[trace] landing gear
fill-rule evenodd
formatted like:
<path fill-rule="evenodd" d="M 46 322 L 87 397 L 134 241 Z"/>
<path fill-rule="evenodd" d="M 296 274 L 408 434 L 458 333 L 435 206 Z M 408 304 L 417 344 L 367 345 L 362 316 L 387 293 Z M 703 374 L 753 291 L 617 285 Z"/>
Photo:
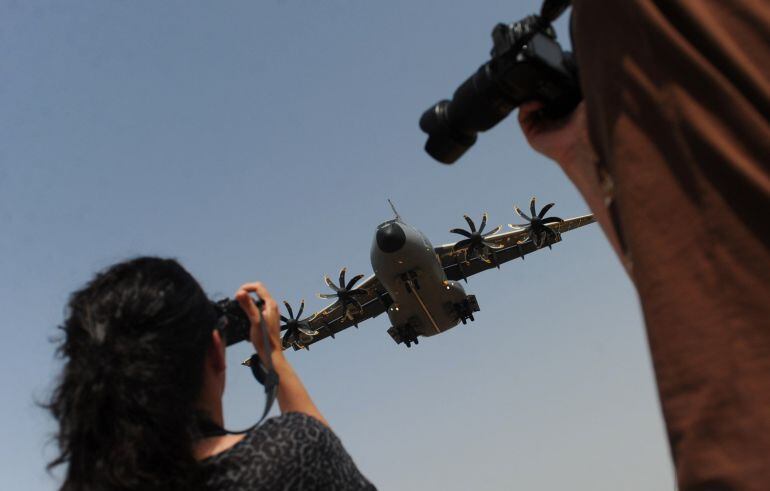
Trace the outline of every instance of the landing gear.
<path fill-rule="evenodd" d="M 416 344 L 415 345 L 419 344 L 419 341 L 417 337 L 416 336 L 410 340 L 405 340 L 404 343 L 408 349 L 409 348 L 410 348 L 412 343 Z"/>
<path fill-rule="evenodd" d="M 474 321 L 473 313 L 480 311 L 478 304 L 474 295 L 469 295 L 461 302 L 455 303 L 453 307 L 459 319 L 463 324 L 467 324 L 467 320 Z"/>
<path fill-rule="evenodd" d="M 413 344 L 419 344 L 418 335 L 414 328 L 409 324 L 398 326 L 399 327 L 394 326 L 388 329 L 388 333 L 397 344 L 401 344 L 402 343 L 409 347 Z"/>

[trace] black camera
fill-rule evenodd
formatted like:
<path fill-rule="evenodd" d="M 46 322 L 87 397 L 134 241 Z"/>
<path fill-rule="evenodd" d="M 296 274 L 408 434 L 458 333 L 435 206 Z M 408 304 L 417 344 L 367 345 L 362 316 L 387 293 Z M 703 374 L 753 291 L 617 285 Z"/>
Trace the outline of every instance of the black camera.
<path fill-rule="evenodd" d="M 556 39 L 556 34 L 550 23 L 564 10 L 569 2 L 550 2 L 562 4 L 555 7 L 558 11 L 549 15 L 545 4 L 540 16 L 533 15 L 511 24 L 498 24 L 492 31 L 493 45 L 491 60 L 484 64 L 455 91 L 452 100 L 442 100 L 423 113 L 420 119 L 420 128 L 429 135 L 425 147 L 426 152 L 438 161 L 447 164 L 453 163 L 475 143 L 478 133 L 492 128 L 523 102 L 535 99 L 544 103 L 542 111 L 545 117 L 556 118 L 569 114 L 582 99 L 577 74 L 577 68 L 571 53 L 563 51 Z"/>
<path fill-rule="evenodd" d="M 247 315 L 242 309 L 239 303 L 234 299 L 226 298 L 213 303 L 213 306 L 219 318 L 216 328 L 223 332 L 225 340 L 225 344 L 229 346 L 248 339 L 250 334 L 250 320 Z M 264 303 L 259 297 L 251 298 L 260 311 Z"/>
<path fill-rule="evenodd" d="M 257 381 L 264 386 L 266 395 L 265 406 L 260 420 L 249 428 L 241 431 L 229 431 L 221 426 L 205 420 L 201 422 L 200 435 L 205 436 L 219 436 L 229 434 L 241 434 L 250 431 L 261 423 L 268 414 L 277 396 L 279 377 L 273 365 L 271 357 L 271 348 L 268 331 L 264 323 L 264 314 L 260 313 L 260 328 L 263 338 L 263 345 L 266 350 L 266 365 L 261 359 L 259 354 L 255 353 L 248 359 L 242 363 L 250 368 Z M 226 345 L 230 346 L 238 342 L 249 339 L 251 323 L 249 318 L 236 299 L 225 298 L 211 304 L 218 317 L 216 327 L 224 336 Z M 256 293 L 252 292 L 250 298 L 261 313 L 265 303 Z"/>

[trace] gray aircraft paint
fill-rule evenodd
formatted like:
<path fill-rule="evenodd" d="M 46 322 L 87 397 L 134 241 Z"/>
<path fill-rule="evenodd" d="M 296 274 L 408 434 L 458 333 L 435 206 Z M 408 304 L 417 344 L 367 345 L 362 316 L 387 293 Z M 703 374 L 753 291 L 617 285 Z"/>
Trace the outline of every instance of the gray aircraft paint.
<path fill-rule="evenodd" d="M 397 218 L 383 223 L 377 227 L 370 254 L 373 271 L 394 302 L 386 311 L 394 327 L 409 325 L 421 336 L 431 336 L 447 330 L 458 324 L 460 320 L 454 306 L 467 298 L 467 294 L 458 282 L 448 280 L 433 246 L 423 233 Z M 383 234 L 393 233 L 395 226 L 403 232 L 403 243 L 394 252 L 383 250 Z"/>

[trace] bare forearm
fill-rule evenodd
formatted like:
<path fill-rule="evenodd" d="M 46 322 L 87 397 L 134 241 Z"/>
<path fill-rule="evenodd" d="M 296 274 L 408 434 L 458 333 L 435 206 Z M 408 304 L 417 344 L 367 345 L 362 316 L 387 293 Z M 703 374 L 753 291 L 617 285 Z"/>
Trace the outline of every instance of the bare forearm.
<path fill-rule="evenodd" d="M 300 380 L 283 354 L 280 333 L 280 316 L 277 305 L 268 291 L 261 282 L 243 284 L 236 293 L 236 297 L 241 307 L 250 319 L 250 338 L 263 363 L 266 363 L 268 355 L 279 378 L 277 398 L 282 413 L 291 412 L 301 412 L 317 419 L 328 426 L 327 422 L 315 405 Z M 264 302 L 261 313 L 251 296 L 251 292 L 256 293 Z M 263 329 L 267 330 L 267 340 L 270 346 L 270 350 L 265 349 L 265 333 Z"/>
<path fill-rule="evenodd" d="M 279 351 L 273 354 L 273 364 L 279 377 L 279 385 L 277 397 L 278 403 L 282 413 L 293 412 L 298 412 L 306 414 L 315 418 L 329 427 L 328 423 L 315 405 L 300 379 L 289 362 L 284 356 L 282 352 Z"/>

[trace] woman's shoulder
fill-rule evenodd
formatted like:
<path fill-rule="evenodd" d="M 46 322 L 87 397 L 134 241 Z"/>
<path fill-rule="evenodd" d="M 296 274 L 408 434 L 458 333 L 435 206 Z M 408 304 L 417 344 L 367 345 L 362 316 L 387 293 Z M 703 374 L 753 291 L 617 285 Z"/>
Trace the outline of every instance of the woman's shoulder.
<path fill-rule="evenodd" d="M 202 461 L 205 466 L 231 461 L 238 462 L 244 457 L 251 457 L 247 460 L 251 463 L 255 462 L 254 457 L 260 457 L 264 450 L 264 457 L 274 460 L 283 456 L 303 444 L 313 444 L 334 436 L 332 432 L 318 420 L 306 414 L 295 412 L 290 412 L 266 420 L 260 425 L 249 430 L 240 441 L 231 447 Z M 277 452 L 273 442 L 281 442 L 280 448 L 281 452 Z"/>
<path fill-rule="evenodd" d="M 279 416 L 268 419 L 264 424 L 254 429 L 248 433 L 246 439 L 252 439 L 261 440 L 262 438 L 279 439 L 301 443 L 325 443 L 331 440 L 337 440 L 336 436 L 327 426 L 317 419 L 304 413 L 296 412 L 289 412 Z"/>
<path fill-rule="evenodd" d="M 360 475 L 338 438 L 328 427 L 312 416 L 292 412 L 266 420 L 263 424 L 249 431 L 243 439 L 229 449 L 202 462 L 207 472 L 209 487 L 213 489 L 239 489 L 242 485 L 254 490 L 254 483 L 260 483 L 259 489 L 315 489 L 322 483 L 338 482 L 341 477 L 355 478 Z"/>

